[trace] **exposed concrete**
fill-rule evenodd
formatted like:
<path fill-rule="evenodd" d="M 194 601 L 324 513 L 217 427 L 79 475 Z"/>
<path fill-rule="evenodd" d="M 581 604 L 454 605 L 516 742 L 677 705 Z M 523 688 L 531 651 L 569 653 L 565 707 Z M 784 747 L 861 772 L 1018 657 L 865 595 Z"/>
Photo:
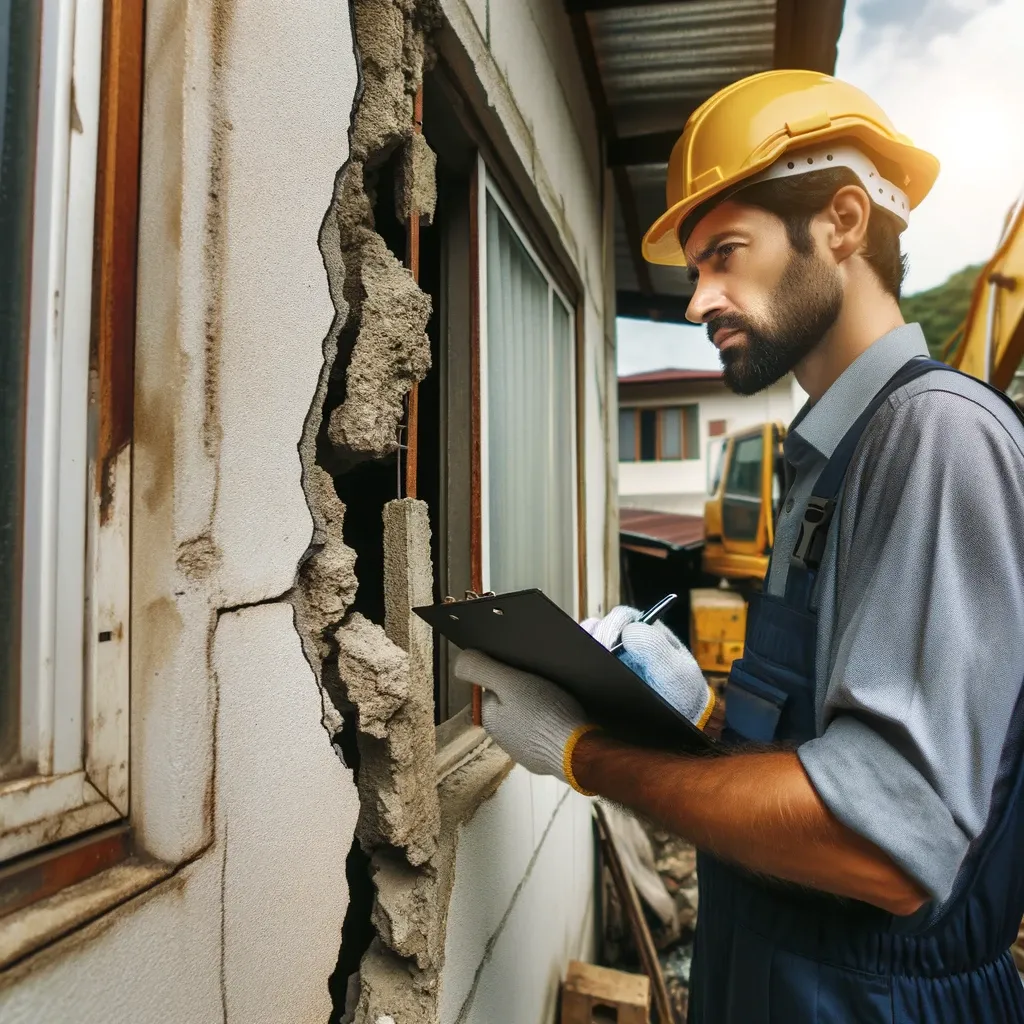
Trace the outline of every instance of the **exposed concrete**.
<path fill-rule="evenodd" d="M 436 175 L 436 157 L 421 133 L 414 133 L 408 140 L 403 150 L 396 187 L 396 213 L 400 221 L 404 223 L 412 216 L 419 216 L 423 222 L 429 224 L 433 221 L 437 198 Z"/>
<path fill-rule="evenodd" d="M 346 400 L 330 414 L 329 439 L 350 458 L 382 458 L 397 449 L 396 426 L 403 416 L 403 398 L 414 382 L 422 380 L 430 367 L 429 340 L 424 332 L 432 309 L 429 297 L 421 291 L 378 234 L 372 234 L 347 255 L 350 262 L 358 257 L 358 267 L 352 267 L 362 290 L 359 331 L 346 372 Z"/>

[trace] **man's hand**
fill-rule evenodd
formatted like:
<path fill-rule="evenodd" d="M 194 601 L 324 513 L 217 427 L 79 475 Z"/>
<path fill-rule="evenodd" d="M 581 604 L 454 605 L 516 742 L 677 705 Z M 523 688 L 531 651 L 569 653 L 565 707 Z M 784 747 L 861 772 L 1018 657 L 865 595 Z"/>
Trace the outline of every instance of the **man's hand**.
<path fill-rule="evenodd" d="M 482 724 L 502 749 L 514 760 L 533 773 L 552 775 L 579 788 L 566 770 L 577 739 L 592 727 L 578 702 L 567 693 L 541 677 L 513 668 L 477 651 L 468 650 L 460 654 L 455 665 L 455 674 L 458 678 L 483 687 L 481 708 Z"/>
<path fill-rule="evenodd" d="M 586 619 L 580 626 L 606 647 L 610 648 L 621 639 L 623 650 L 618 656 L 625 665 L 642 678 L 673 707 L 702 730 L 714 707 L 715 697 L 695 659 L 685 645 L 663 623 L 645 624 L 637 621 L 643 613 L 629 606 L 617 606 L 606 617 Z"/>

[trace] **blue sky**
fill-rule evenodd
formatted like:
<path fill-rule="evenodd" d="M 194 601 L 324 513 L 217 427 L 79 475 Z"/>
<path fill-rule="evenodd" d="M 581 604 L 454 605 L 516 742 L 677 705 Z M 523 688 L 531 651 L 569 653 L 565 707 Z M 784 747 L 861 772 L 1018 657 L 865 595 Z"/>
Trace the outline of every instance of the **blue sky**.
<path fill-rule="evenodd" d="M 898 129 L 938 157 L 943 167 L 932 193 L 914 213 L 903 243 L 911 264 L 906 287 L 907 294 L 934 286 L 965 265 L 986 260 L 996 246 L 1005 213 L 1024 186 L 1024 64 L 1019 52 L 1024 33 L 1024 0 L 847 0 L 836 75 L 866 90 L 886 111 Z M 619 372 L 623 374 L 671 366 L 702 368 L 717 366 L 717 358 L 702 329 L 619 320 Z"/>

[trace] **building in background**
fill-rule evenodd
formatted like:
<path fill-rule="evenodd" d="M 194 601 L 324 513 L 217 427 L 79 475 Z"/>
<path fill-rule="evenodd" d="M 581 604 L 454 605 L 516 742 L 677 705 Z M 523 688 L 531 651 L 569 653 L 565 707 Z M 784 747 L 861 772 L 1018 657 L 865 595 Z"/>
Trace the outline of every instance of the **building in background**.
<path fill-rule="evenodd" d="M 729 433 L 766 421 L 778 421 L 788 426 L 807 397 L 791 375 L 755 396 L 738 396 L 727 388 L 719 371 L 665 369 L 618 378 L 618 439 L 619 449 L 618 489 L 621 507 L 700 516 L 710 490 L 722 439 Z"/>

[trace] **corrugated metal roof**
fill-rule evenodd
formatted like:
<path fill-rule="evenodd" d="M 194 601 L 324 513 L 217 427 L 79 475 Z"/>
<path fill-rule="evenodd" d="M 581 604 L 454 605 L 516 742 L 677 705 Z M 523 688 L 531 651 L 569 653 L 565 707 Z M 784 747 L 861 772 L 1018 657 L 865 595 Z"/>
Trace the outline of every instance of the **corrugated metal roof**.
<path fill-rule="evenodd" d="M 620 536 L 624 539 L 642 542 L 646 541 L 673 550 L 686 550 L 701 546 L 704 541 L 704 521 L 702 516 L 656 512 L 642 509 L 620 508 Z"/>
<path fill-rule="evenodd" d="M 591 17 L 594 44 L 608 100 L 620 138 L 650 132 L 681 129 L 689 113 L 715 91 L 737 79 L 772 67 L 774 42 L 776 0 L 694 0 L 684 3 L 664 3 L 595 12 Z"/>

